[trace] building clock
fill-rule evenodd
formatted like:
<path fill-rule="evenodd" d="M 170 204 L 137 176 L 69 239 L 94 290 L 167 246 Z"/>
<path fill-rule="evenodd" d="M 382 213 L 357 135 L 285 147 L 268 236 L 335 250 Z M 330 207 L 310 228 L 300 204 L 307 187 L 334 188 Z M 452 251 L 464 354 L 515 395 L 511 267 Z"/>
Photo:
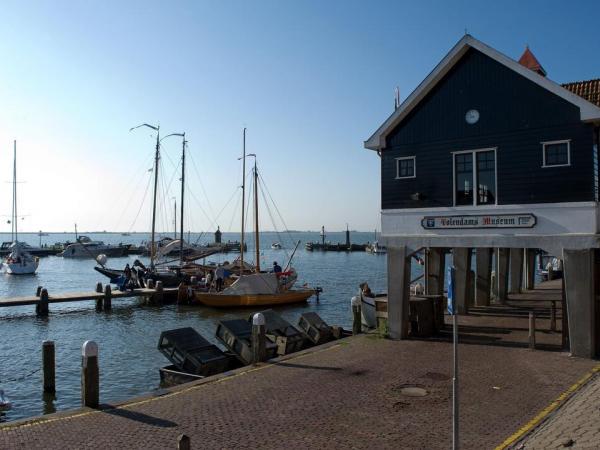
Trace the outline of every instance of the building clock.
<path fill-rule="evenodd" d="M 474 109 L 470 109 L 472 110 L 467 111 L 465 115 L 465 119 L 467 123 L 471 125 L 477 123 L 479 119 L 480 115 L 478 110 Z"/>

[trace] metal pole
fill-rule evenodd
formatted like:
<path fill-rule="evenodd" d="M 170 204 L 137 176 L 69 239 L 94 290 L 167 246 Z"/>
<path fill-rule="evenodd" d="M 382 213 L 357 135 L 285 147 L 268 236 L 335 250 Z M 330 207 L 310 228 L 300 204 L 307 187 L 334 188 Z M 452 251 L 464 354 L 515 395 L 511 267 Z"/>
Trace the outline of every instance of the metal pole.
<path fill-rule="evenodd" d="M 183 243 L 184 235 L 184 197 L 185 175 L 185 150 L 187 141 L 185 139 L 185 133 L 183 133 L 182 156 L 182 166 L 181 189 L 181 201 L 180 224 L 180 265 L 183 265 L 184 247 Z"/>
<path fill-rule="evenodd" d="M 174 228 L 174 240 L 178 239 L 177 238 L 177 225 L 176 220 L 177 208 L 177 204 L 175 196 L 174 199 L 174 220 L 173 224 Z"/>
<path fill-rule="evenodd" d="M 255 241 L 256 267 L 255 272 L 260 273 L 260 259 L 259 236 L 259 228 L 258 205 L 258 178 L 256 160 L 255 156 L 254 171 L 254 205 L 255 227 Z"/>
<path fill-rule="evenodd" d="M 150 267 L 151 271 L 154 271 L 155 245 L 155 234 L 156 212 L 157 191 L 158 177 L 158 170 L 160 155 L 159 151 L 160 145 L 159 126 L 156 127 L 157 133 L 156 147 L 155 154 L 154 181 L 153 209 L 152 214 L 151 242 L 150 259 Z"/>
<path fill-rule="evenodd" d="M 17 228 L 18 224 L 17 213 L 17 193 L 16 170 L 16 140 L 14 140 L 14 155 L 13 178 L 13 206 L 14 212 L 13 210 L 14 215 L 13 219 L 14 233 L 13 241 L 18 241 L 18 235 Z"/>
<path fill-rule="evenodd" d="M 457 315 L 453 313 L 453 384 L 453 446 L 453 450 L 459 450 L 459 392 L 458 369 L 458 334 Z"/>
<path fill-rule="evenodd" d="M 243 152 L 242 161 L 243 165 L 242 174 L 242 206 L 241 229 L 240 252 L 240 275 L 244 274 L 243 273 L 244 265 L 244 224 L 245 202 L 245 171 L 246 149 L 246 128 L 243 129 Z"/>

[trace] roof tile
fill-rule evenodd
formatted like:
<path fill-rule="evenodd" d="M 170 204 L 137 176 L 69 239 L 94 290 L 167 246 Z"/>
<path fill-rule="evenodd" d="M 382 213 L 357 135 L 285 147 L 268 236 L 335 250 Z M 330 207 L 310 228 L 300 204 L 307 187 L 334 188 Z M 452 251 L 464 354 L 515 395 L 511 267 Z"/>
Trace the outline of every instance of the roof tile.
<path fill-rule="evenodd" d="M 562 88 L 563 87 L 568 90 L 590 102 L 600 107 L 600 79 L 594 79 L 590 80 L 573 82 L 562 84 Z"/>

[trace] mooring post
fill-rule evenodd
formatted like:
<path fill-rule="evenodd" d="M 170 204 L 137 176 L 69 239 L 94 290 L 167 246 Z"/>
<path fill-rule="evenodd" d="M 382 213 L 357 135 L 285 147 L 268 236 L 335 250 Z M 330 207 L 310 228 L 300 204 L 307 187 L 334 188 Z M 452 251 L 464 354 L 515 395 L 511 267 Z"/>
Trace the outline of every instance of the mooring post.
<path fill-rule="evenodd" d="M 153 279 L 148 279 L 146 283 L 147 288 L 150 289 L 154 289 L 155 287 L 155 283 Z"/>
<path fill-rule="evenodd" d="M 41 292 L 43 287 L 42 286 L 38 286 L 36 290 L 36 297 L 40 297 L 41 296 Z"/>
<path fill-rule="evenodd" d="M 40 298 L 38 304 L 36 308 L 36 312 L 38 316 L 46 317 L 49 313 L 49 309 L 48 304 L 49 298 L 47 289 L 43 288 L 41 291 Z"/>
<path fill-rule="evenodd" d="M 102 311 L 102 308 L 103 298 L 97 298 L 96 301 L 96 310 L 97 312 Z M 101 282 L 98 282 L 96 285 L 95 292 L 98 293 L 103 293 L 103 286 Z"/>
<path fill-rule="evenodd" d="M 160 306 L 162 306 L 163 302 L 163 284 L 161 280 L 156 281 L 156 282 L 155 303 Z"/>
<path fill-rule="evenodd" d="M 82 347 L 82 358 L 81 381 L 81 392 L 82 406 L 97 408 L 99 405 L 99 377 L 98 354 L 98 347 L 95 341 L 85 341 Z"/>
<path fill-rule="evenodd" d="M 255 313 L 252 319 L 252 341 L 253 363 L 256 364 L 265 360 L 266 358 L 266 323 L 264 315 L 261 313 Z"/>
<path fill-rule="evenodd" d="M 42 354 L 43 376 L 43 388 L 44 392 L 49 393 L 55 393 L 55 346 L 54 341 L 46 340 L 42 344 Z"/>
<path fill-rule="evenodd" d="M 112 293 L 110 284 L 107 284 L 104 289 L 104 293 L 103 306 L 104 311 L 108 311 L 111 310 L 112 306 Z"/>
<path fill-rule="evenodd" d="M 179 284 L 178 288 L 177 299 L 177 304 L 179 305 L 188 303 L 188 287 L 183 281 Z"/>
<path fill-rule="evenodd" d="M 529 347 L 531 350 L 535 350 L 536 343 L 535 332 L 535 313 L 533 312 L 529 312 Z"/>
<path fill-rule="evenodd" d="M 359 296 L 354 296 L 351 300 L 351 305 L 353 316 L 353 335 L 357 335 L 357 334 L 361 333 L 362 329 L 361 312 L 361 300 Z"/>
<path fill-rule="evenodd" d="M 554 332 L 555 330 L 556 332 L 556 301 L 552 301 L 551 303 L 550 318 L 550 330 Z"/>
<path fill-rule="evenodd" d="M 177 440 L 178 450 L 190 450 L 191 448 L 191 444 L 190 437 L 184 434 L 180 434 L 182 435 L 179 435 Z"/>

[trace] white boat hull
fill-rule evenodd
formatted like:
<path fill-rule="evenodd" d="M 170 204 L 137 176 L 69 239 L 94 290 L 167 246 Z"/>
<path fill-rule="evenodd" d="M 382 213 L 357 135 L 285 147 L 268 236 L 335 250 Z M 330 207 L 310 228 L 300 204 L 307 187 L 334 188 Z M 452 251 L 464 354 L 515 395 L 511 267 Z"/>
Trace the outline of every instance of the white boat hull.
<path fill-rule="evenodd" d="M 36 260 L 24 262 L 25 263 L 9 263 L 5 262 L 3 265 L 7 273 L 17 275 L 34 274 L 39 266 L 39 262 L 36 258 Z"/>

